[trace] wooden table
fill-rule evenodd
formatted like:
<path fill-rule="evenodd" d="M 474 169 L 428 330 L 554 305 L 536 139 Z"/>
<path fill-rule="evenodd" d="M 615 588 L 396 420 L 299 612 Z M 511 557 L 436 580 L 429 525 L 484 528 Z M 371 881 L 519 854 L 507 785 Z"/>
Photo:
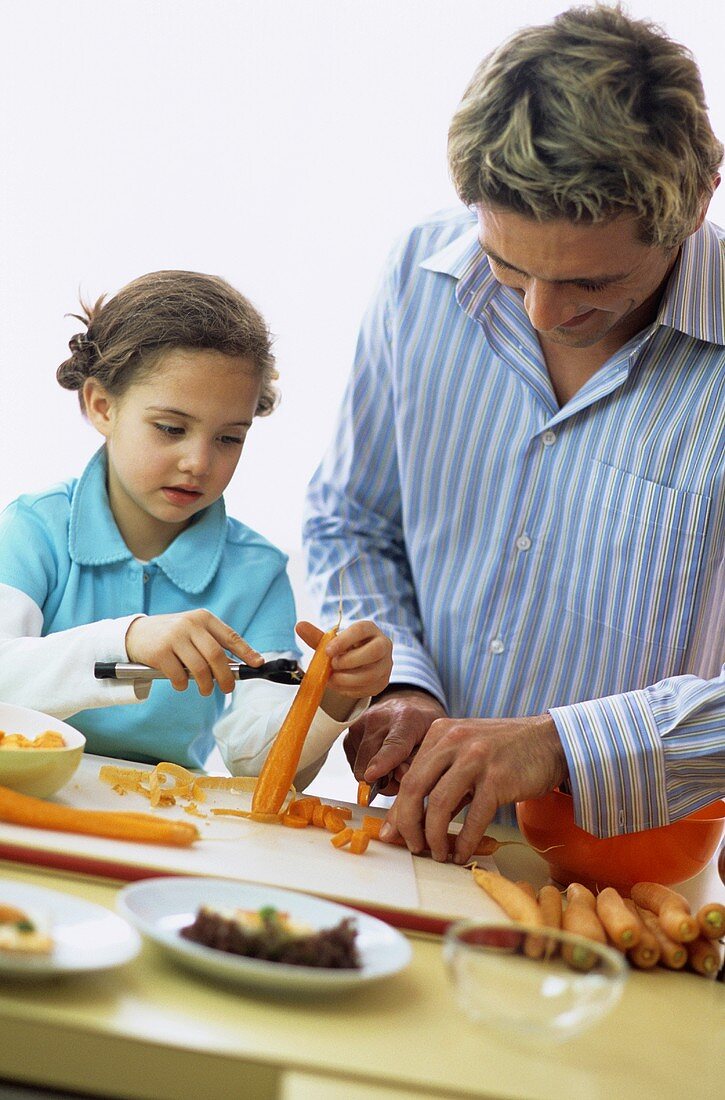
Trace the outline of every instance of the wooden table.
<path fill-rule="evenodd" d="M 455 1008 L 442 959 L 440 940 L 412 935 L 412 966 L 394 978 L 335 997 L 295 1000 L 210 983 L 181 969 L 148 943 L 134 962 L 118 970 L 37 983 L 5 982 L 0 986 L 0 1079 L 107 1096 L 164 1100 L 247 1098 L 257 1100 L 404 1100 L 410 1098 L 495 1097 L 560 1100 L 689 1097 L 705 1100 L 721 1095 L 725 1045 L 725 986 L 693 975 L 663 971 L 630 974 L 621 1002 L 607 1019 L 569 1043 L 533 1053 L 475 1026 Z M 0 878 L 55 888 L 113 909 L 119 884 L 6 863 L 0 864 Z M 530 849 L 504 848 L 497 859 L 503 874 L 540 884 L 546 880 L 546 866 Z M 724 895 L 713 865 L 681 889 L 695 903 Z M 431 861 L 419 861 L 424 877 L 436 876 Z M 514 830 L 493 829 L 499 839 L 511 839 Z"/>

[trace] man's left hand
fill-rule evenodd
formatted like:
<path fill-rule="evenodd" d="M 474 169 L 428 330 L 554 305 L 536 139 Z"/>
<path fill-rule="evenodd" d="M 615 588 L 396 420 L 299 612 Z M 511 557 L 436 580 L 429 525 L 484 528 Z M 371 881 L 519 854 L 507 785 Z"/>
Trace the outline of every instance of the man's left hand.
<path fill-rule="evenodd" d="M 454 860 L 460 864 L 468 861 L 499 807 L 507 803 L 542 796 L 562 782 L 567 774 L 566 759 L 553 718 L 545 714 L 534 717 L 503 719 L 437 719 L 430 727 L 409 769 L 400 781 L 400 791 L 387 817 L 380 839 L 392 840 L 401 835 L 411 852 L 418 853 L 429 847 L 435 860 L 446 861 L 449 853 L 447 838 L 448 826 L 464 804 L 469 803 L 464 824 L 456 843 Z"/>

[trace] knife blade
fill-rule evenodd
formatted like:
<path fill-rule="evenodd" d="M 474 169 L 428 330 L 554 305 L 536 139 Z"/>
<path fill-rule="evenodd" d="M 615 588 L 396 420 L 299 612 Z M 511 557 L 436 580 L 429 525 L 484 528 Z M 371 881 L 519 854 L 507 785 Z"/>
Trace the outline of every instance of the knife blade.
<path fill-rule="evenodd" d="M 367 803 L 368 807 L 373 802 L 374 798 L 392 782 L 394 778 L 394 769 L 375 780 L 371 785 Z"/>
<path fill-rule="evenodd" d="M 294 659 L 279 658 L 255 667 L 239 662 L 228 662 L 233 676 L 239 680 L 262 679 L 281 684 L 296 685 L 302 681 L 304 674 Z M 96 662 L 94 666 L 94 675 L 96 679 L 112 679 L 122 681 L 136 680 L 147 681 L 167 678 L 163 672 L 150 666 L 129 662 Z"/>

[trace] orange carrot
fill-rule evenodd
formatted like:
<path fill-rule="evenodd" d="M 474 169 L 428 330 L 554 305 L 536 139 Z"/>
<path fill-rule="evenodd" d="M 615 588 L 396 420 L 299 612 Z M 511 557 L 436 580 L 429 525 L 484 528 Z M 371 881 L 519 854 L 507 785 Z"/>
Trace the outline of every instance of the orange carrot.
<path fill-rule="evenodd" d="M 368 815 L 365 815 L 362 820 L 362 829 L 366 832 L 374 839 L 378 839 L 379 837 L 380 830 L 384 822 L 384 818 L 379 818 Z"/>
<path fill-rule="evenodd" d="M 320 804 L 319 800 L 306 797 L 301 799 L 292 801 L 288 808 L 288 813 L 302 818 L 308 822 L 312 822 L 312 817 L 315 806 Z"/>
<path fill-rule="evenodd" d="M 641 882 L 634 885 L 631 890 L 631 898 L 638 906 L 656 914 L 661 928 L 670 939 L 682 943 L 690 942 L 696 938 L 699 933 L 698 923 L 690 914 L 690 906 L 686 899 L 677 892 L 657 883 L 649 882 Z"/>
<path fill-rule="evenodd" d="M 550 928 L 557 929 L 561 929 L 562 913 L 562 901 L 561 894 L 557 887 L 550 884 L 546 884 L 540 888 L 538 896 L 538 901 L 541 911 L 544 925 Z"/>
<path fill-rule="evenodd" d="M 336 834 L 345 828 L 345 819 L 334 810 L 332 808 L 328 808 L 328 812 L 324 815 L 324 828 L 331 832 Z"/>
<path fill-rule="evenodd" d="M 353 829 L 349 827 L 344 828 L 338 833 L 331 838 L 331 844 L 337 848 L 341 848 L 350 843 L 353 835 Z"/>
<path fill-rule="evenodd" d="M 535 926 L 541 926 L 543 922 L 538 904 L 520 886 L 496 873 L 480 868 L 474 863 L 471 868 L 474 880 L 504 911 L 511 919 Z"/>
<path fill-rule="evenodd" d="M 596 912 L 596 900 L 594 894 L 580 883 L 571 883 L 566 891 L 567 903 L 562 915 L 562 928 L 566 931 L 596 942 L 607 945 L 607 937 L 603 926 Z M 566 944 L 562 948 L 562 956 L 571 966 L 581 970 L 590 970 L 596 964 L 596 954 L 579 945 Z"/>
<path fill-rule="evenodd" d="M 615 946 L 623 951 L 631 949 L 638 943 L 640 936 L 641 922 L 634 917 L 624 904 L 619 892 L 610 886 L 597 893 L 596 902 L 596 912 L 609 937 Z"/>
<path fill-rule="evenodd" d="M 669 969 L 681 969 L 687 961 L 688 956 L 686 947 L 680 942 L 673 940 L 664 930 L 659 921 L 657 916 L 652 910 L 638 906 L 639 914 L 646 926 L 656 939 L 660 949 L 660 962 Z"/>
<path fill-rule="evenodd" d="M 314 807 L 311 820 L 313 825 L 319 828 L 324 828 L 325 822 L 325 814 L 328 808 L 321 804 Z"/>
<path fill-rule="evenodd" d="M 331 673 L 331 661 L 326 652 L 326 647 L 338 632 L 336 626 L 324 634 L 317 646 L 305 675 L 264 763 L 253 795 L 252 810 L 266 813 L 275 813 L 279 811 L 294 779 L 306 737 L 322 698 Z"/>
<path fill-rule="evenodd" d="M 725 934 L 725 905 L 717 902 L 704 904 L 697 913 L 696 917 L 701 934 L 709 939 L 718 939 Z"/>
<path fill-rule="evenodd" d="M 369 798 L 371 789 L 371 785 L 363 781 L 358 782 L 357 797 L 357 805 L 367 807 L 369 803 Z"/>
<path fill-rule="evenodd" d="M 545 936 L 530 934 L 526 934 L 524 941 L 523 950 L 525 955 L 530 958 L 537 959 L 543 955 L 547 944 L 547 940 Z M 537 901 L 536 891 L 532 884 L 526 881 L 520 880 L 515 883 L 525 894 L 535 902 Z"/>
<path fill-rule="evenodd" d="M 10 823 L 42 829 L 100 836 L 137 842 L 153 843 L 186 848 L 199 838 L 198 828 L 190 822 L 164 820 L 150 814 L 99 811 L 78 809 L 32 797 L 0 786 L 0 820 Z"/>
<path fill-rule="evenodd" d="M 639 939 L 636 945 L 627 952 L 627 956 L 632 965 L 640 969 L 649 969 L 655 966 L 659 960 L 661 952 L 658 940 L 642 921 L 635 903 L 628 898 L 623 898 L 623 904 L 633 918 L 639 922 Z"/>
<path fill-rule="evenodd" d="M 350 841 L 350 851 L 356 854 L 363 854 L 366 850 L 369 844 L 370 837 L 363 829 L 354 829 Z"/>
<path fill-rule="evenodd" d="M 719 945 L 707 937 L 701 936 L 687 944 L 688 959 L 690 967 L 696 972 L 706 977 L 715 978 L 721 965 Z"/>

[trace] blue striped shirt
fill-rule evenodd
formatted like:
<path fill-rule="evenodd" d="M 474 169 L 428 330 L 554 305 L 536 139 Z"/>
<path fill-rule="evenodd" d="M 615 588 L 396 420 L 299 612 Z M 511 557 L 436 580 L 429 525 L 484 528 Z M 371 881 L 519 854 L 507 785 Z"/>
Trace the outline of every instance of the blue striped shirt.
<path fill-rule="evenodd" d="M 394 681 L 416 684 L 440 698 L 452 717 L 506 717 L 551 711 L 565 747 L 578 823 L 597 835 L 612 835 L 665 824 L 725 794 L 725 244 L 722 232 L 708 222 L 684 243 L 653 323 L 622 346 L 562 408 L 557 403 L 537 340 L 518 294 L 497 282 L 479 245 L 472 216 L 465 210 L 439 215 L 412 231 L 395 249 L 365 320 L 335 437 L 309 487 L 304 532 L 311 584 L 332 619 L 342 565 L 345 618 L 373 618 L 395 638 Z"/>

